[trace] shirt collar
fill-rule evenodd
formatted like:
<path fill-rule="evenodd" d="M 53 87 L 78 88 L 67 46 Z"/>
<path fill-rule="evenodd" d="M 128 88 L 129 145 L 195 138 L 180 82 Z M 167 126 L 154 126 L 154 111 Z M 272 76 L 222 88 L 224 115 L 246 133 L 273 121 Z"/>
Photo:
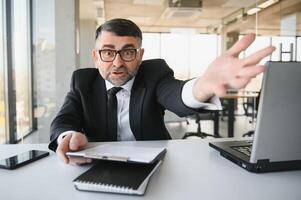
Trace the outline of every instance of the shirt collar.
<path fill-rule="evenodd" d="M 129 92 L 131 92 L 132 87 L 135 79 L 135 77 L 134 77 L 125 84 L 121 86 L 121 87 Z M 107 91 L 112 88 L 115 87 L 113 84 L 106 80 L 105 81 Z"/>

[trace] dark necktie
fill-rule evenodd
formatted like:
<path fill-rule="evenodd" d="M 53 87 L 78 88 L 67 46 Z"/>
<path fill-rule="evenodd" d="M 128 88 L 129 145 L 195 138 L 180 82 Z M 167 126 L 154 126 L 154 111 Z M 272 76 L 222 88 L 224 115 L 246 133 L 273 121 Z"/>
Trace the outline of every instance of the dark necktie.
<path fill-rule="evenodd" d="M 120 91 L 123 88 L 119 87 L 114 87 L 109 90 L 108 91 L 107 111 L 107 117 L 108 115 L 107 122 L 107 128 L 108 134 L 110 141 L 117 141 L 117 102 L 116 93 Z"/>

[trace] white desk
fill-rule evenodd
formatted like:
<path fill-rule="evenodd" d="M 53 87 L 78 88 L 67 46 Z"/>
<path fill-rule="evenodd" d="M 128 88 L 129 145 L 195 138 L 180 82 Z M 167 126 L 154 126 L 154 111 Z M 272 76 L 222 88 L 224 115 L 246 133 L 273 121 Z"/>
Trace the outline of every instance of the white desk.
<path fill-rule="evenodd" d="M 148 142 L 128 142 L 124 144 L 160 146 L 167 146 L 167 152 L 163 164 L 153 176 L 149 183 L 146 193 L 143 197 L 124 195 L 87 192 L 82 192 L 75 190 L 72 180 L 87 169 L 89 166 L 71 166 L 63 164 L 53 153 L 47 157 L 18 169 L 12 171 L 0 169 L 0 199 L 5 200 L 69 200 L 94 200 L 99 199 L 103 200 L 132 199 L 171 200 L 218 199 L 248 199 L 252 200 L 259 199 L 265 199 L 282 200 L 286 199 L 293 200 L 301 200 L 301 171 L 280 172 L 261 174 L 254 174 L 246 171 L 229 161 L 220 156 L 218 152 L 208 146 L 208 141 L 197 139 L 195 140 L 180 140 Z M 0 159 L 28 149 L 47 149 L 47 144 L 40 144 L 38 145 L 0 145 Z"/>

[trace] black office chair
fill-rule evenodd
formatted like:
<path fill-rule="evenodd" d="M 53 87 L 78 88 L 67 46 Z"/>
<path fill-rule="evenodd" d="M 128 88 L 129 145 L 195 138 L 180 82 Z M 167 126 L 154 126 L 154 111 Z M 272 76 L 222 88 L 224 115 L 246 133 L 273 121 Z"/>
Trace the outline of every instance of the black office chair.
<path fill-rule="evenodd" d="M 230 100 L 228 99 L 221 99 L 223 98 L 220 99 L 222 107 L 222 111 L 220 112 L 221 114 L 221 121 L 224 121 L 225 120 L 224 117 L 228 117 L 229 105 L 228 101 Z M 234 108 L 238 107 L 237 106 L 237 101 L 235 98 L 234 103 Z"/>
<path fill-rule="evenodd" d="M 254 113 L 255 111 L 255 118 L 256 118 L 258 110 L 259 103 L 261 92 L 261 90 L 260 90 L 257 97 L 256 96 L 255 105 L 256 103 L 255 107 L 253 103 L 251 105 L 248 101 L 245 105 L 243 103 L 243 106 L 245 111 L 245 115 L 248 116 L 252 115 L 252 120 L 249 122 L 251 123 L 255 122 L 253 120 L 254 114 L 251 115 L 248 111 L 249 109 L 247 108 L 251 107 L 251 110 L 252 108 Z M 247 132 L 242 135 L 243 137 L 247 137 L 246 136 L 250 137 L 254 134 L 254 130 L 251 130 Z"/>
<path fill-rule="evenodd" d="M 202 138 L 212 137 L 216 138 L 220 137 L 219 134 L 219 111 L 202 111 L 200 112 L 190 116 L 188 116 L 194 119 L 195 119 L 195 123 L 197 124 L 197 131 L 195 132 L 186 132 L 182 138 L 183 139 L 185 139 L 192 136 L 196 136 Z M 214 135 L 208 134 L 204 132 L 201 131 L 201 120 L 213 120 L 214 124 Z"/>

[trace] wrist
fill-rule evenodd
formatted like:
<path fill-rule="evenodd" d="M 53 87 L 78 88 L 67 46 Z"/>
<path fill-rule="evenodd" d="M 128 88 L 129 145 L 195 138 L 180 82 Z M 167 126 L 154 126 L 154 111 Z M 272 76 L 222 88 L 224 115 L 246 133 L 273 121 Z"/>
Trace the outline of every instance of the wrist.
<path fill-rule="evenodd" d="M 205 77 L 199 77 L 197 81 L 195 83 L 193 89 L 193 94 L 196 99 L 201 102 L 204 102 L 211 98 L 211 97 L 215 95 L 214 91 L 211 89 L 212 85 L 212 84 L 208 83 L 210 82 L 206 80 Z"/>

